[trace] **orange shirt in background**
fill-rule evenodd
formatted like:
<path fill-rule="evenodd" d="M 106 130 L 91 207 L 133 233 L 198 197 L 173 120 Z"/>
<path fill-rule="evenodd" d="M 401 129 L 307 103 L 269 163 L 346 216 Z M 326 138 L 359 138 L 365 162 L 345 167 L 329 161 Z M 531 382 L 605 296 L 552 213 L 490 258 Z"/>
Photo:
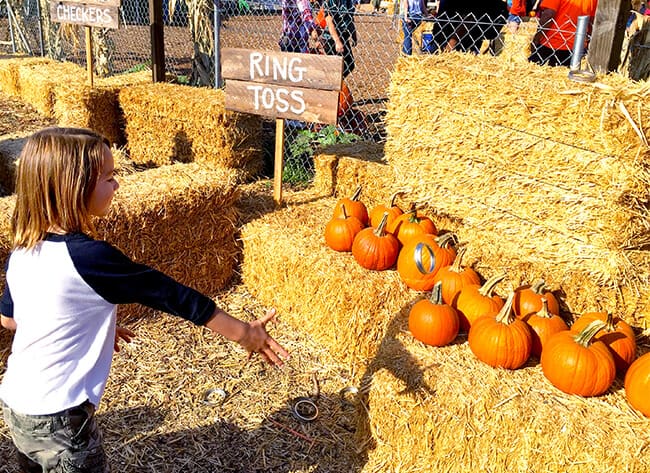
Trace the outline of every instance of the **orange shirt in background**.
<path fill-rule="evenodd" d="M 540 9 L 550 9 L 556 12 L 553 20 L 540 41 L 541 45 L 557 50 L 572 50 L 574 45 L 576 27 L 579 16 L 589 16 L 593 19 L 595 15 L 597 6 L 597 0 L 541 0 Z"/>

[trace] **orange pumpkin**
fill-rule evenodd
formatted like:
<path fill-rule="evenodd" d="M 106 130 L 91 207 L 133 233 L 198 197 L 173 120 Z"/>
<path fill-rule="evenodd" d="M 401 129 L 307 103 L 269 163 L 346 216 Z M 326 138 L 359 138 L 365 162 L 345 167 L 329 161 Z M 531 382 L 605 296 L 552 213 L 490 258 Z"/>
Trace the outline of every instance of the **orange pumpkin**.
<path fill-rule="evenodd" d="M 542 296 L 542 309 L 535 313 L 530 313 L 520 318 L 532 328 L 532 345 L 531 354 L 537 357 L 541 355 L 544 346 L 549 338 L 556 333 L 560 331 L 569 330 L 565 321 L 558 315 L 550 313 L 548 309 L 548 302 L 546 298 Z"/>
<path fill-rule="evenodd" d="M 597 396 L 607 391 L 614 381 L 616 374 L 616 366 L 610 349 L 601 340 L 594 340 L 595 335 L 606 326 L 605 322 L 594 320 L 580 332 L 571 331 L 562 331 L 550 336 L 542 352 L 540 361 L 543 373 L 548 380 L 557 388 L 566 393 L 584 396 Z"/>
<path fill-rule="evenodd" d="M 351 107 L 354 101 L 353 97 L 345 81 L 342 81 L 341 90 L 339 93 L 338 108 L 338 116 L 343 116 Z"/>
<path fill-rule="evenodd" d="M 442 282 L 442 300 L 448 304 L 453 305 L 458 294 L 462 288 L 470 284 L 480 285 L 480 277 L 476 271 L 469 267 L 462 267 L 462 259 L 468 249 L 463 246 L 457 252 L 457 254 L 452 264 L 441 268 L 434 277 L 434 283 Z"/>
<path fill-rule="evenodd" d="M 359 232 L 363 230 L 364 226 L 359 219 L 353 216 L 347 216 L 344 204 L 342 206 L 343 217 L 338 218 L 334 218 L 329 221 L 325 228 L 325 239 L 327 246 L 336 251 L 343 252 L 347 252 L 351 251 L 352 246 L 354 239 Z"/>
<path fill-rule="evenodd" d="M 456 297 L 454 307 L 459 311 L 460 325 L 460 332 L 467 332 L 475 320 L 484 315 L 496 314 L 503 306 L 504 302 L 502 298 L 493 292 L 496 285 L 506 277 L 506 273 L 500 273 L 487 280 L 482 286 L 478 284 L 470 284 L 463 287 Z"/>
<path fill-rule="evenodd" d="M 639 411 L 647 417 L 650 417 L 650 351 L 636 359 L 630 366 L 626 374 L 624 382 L 626 397 L 631 406 Z"/>
<path fill-rule="evenodd" d="M 397 239 L 392 235 L 385 231 L 385 227 L 387 216 L 386 212 L 377 229 L 370 227 L 365 228 L 358 233 L 355 238 L 352 245 L 352 253 L 355 259 L 362 267 L 372 270 L 385 270 L 391 268 L 395 263 L 397 259 L 400 245 Z"/>
<path fill-rule="evenodd" d="M 580 332 L 582 330 L 594 320 L 599 320 L 606 323 L 605 327 L 595 336 L 596 340 L 602 341 L 612 352 L 618 374 L 623 374 L 636 357 L 636 338 L 633 330 L 631 326 L 618 317 L 614 317 L 611 313 L 600 312 L 584 313 L 574 323 L 571 328 L 572 331 Z"/>
<path fill-rule="evenodd" d="M 417 302 L 413 305 L 409 313 L 408 325 L 410 331 L 414 338 L 428 345 L 435 346 L 443 346 L 447 345 L 456 338 L 459 328 L 459 324 L 457 312 L 455 309 L 442 301 L 441 292 L 441 282 L 434 286 L 430 299 L 424 299 Z"/>
<path fill-rule="evenodd" d="M 530 356 L 532 344 L 531 330 L 527 324 L 516 317 L 512 309 L 514 295 L 513 291 L 498 313 L 482 316 L 475 320 L 469 331 L 468 338 L 468 343 L 471 350 L 478 359 L 491 366 L 509 369 L 516 369 L 524 365 Z"/>
<path fill-rule="evenodd" d="M 358 218 L 364 226 L 367 226 L 369 220 L 367 206 L 359 200 L 362 188 L 359 186 L 350 198 L 343 198 L 338 200 L 335 206 L 333 214 L 333 218 L 341 218 L 343 215 L 342 206 L 345 206 L 347 214 Z"/>
<path fill-rule="evenodd" d="M 456 254 L 454 248 L 450 246 L 450 242 L 454 241 L 455 235 L 448 233 L 438 238 L 434 235 L 421 235 L 410 240 L 400 251 L 397 261 L 397 270 L 401 279 L 409 288 L 420 291 L 427 291 L 432 289 L 435 283 L 434 278 L 437 272 L 441 267 L 449 265 L 454 259 Z"/>
<path fill-rule="evenodd" d="M 560 311 L 559 304 L 553 293 L 546 288 L 544 280 L 538 280 L 535 284 L 522 286 L 515 290 L 514 311 L 517 316 L 521 316 L 539 312 L 542 308 L 542 297 L 546 298 L 549 312 L 556 315 L 560 315 Z"/>
<path fill-rule="evenodd" d="M 394 219 L 403 214 L 403 212 L 401 208 L 394 203 L 398 195 L 402 194 L 402 192 L 396 192 L 391 196 L 390 201 L 388 206 L 380 204 L 372 208 L 369 213 L 369 217 L 370 225 L 376 228 L 379 224 L 383 216 L 384 212 L 388 212 L 388 216 L 387 221 L 386 228 L 389 228 Z"/>
<path fill-rule="evenodd" d="M 433 221 L 421 212 L 417 211 L 414 205 L 410 210 L 394 219 L 387 228 L 389 232 L 396 236 L 402 245 L 405 245 L 408 241 L 414 237 L 428 234 L 433 235 L 437 235 L 438 231 Z"/>

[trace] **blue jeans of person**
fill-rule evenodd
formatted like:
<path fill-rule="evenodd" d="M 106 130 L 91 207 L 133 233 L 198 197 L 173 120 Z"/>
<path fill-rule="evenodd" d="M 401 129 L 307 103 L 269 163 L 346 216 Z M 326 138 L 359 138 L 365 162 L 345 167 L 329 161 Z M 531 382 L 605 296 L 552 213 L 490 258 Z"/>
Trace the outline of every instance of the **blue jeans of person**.
<path fill-rule="evenodd" d="M 412 37 L 414 32 L 421 23 L 422 19 L 421 17 L 412 17 L 407 21 L 402 21 L 402 26 L 404 38 L 402 46 L 402 53 L 408 55 L 412 55 L 413 41 Z"/>
<path fill-rule="evenodd" d="M 87 402 L 64 411 L 49 415 L 26 415 L 16 412 L 0 401 L 5 422 L 11 434 L 20 468 L 25 473 L 39 472 L 50 473 L 109 473 L 110 469 L 103 448 L 102 436 L 94 416 L 95 408 L 91 403 Z"/>

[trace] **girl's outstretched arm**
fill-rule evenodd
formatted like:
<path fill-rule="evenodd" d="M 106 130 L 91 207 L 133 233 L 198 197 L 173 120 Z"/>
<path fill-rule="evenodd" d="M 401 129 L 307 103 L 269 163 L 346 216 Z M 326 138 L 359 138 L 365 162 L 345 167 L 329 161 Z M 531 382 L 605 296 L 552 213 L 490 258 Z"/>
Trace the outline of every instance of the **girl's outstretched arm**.
<path fill-rule="evenodd" d="M 283 362 L 282 358 L 288 358 L 289 353 L 268 334 L 266 330 L 266 324 L 275 318 L 276 313 L 275 309 L 269 309 L 264 316 L 250 323 L 242 321 L 233 317 L 221 309 L 217 308 L 212 316 L 204 325 L 211 330 L 222 335 L 230 340 L 237 342 L 251 354 L 255 353 L 259 353 L 271 364 L 281 366 Z"/>

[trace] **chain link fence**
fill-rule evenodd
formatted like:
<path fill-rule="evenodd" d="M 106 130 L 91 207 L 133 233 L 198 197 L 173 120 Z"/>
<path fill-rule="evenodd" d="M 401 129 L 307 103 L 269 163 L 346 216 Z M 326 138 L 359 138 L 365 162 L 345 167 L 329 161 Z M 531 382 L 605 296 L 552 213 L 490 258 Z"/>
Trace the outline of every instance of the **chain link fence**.
<path fill-rule="evenodd" d="M 474 54 L 502 55 L 509 39 L 521 37 L 519 54 L 527 56 L 540 52 L 530 48 L 530 41 L 538 30 L 537 17 L 509 18 L 505 5 L 500 15 L 445 13 L 436 14 L 437 2 L 429 3 L 429 13 L 409 29 L 404 28 L 396 10 L 398 0 L 372 0 L 373 3 L 356 3 L 354 15 L 358 41 L 352 49 L 356 67 L 344 80 L 353 102 L 339 117 L 338 127 L 323 127 L 313 124 L 288 121 L 285 130 L 285 179 L 291 182 L 308 182 L 313 175 L 312 153 L 319 144 L 365 139 L 380 142 L 385 139 L 383 120 L 386 109 L 390 76 L 407 40 L 412 40 L 412 55 L 437 54 L 451 49 Z M 179 83 L 215 87 L 215 59 L 220 49 L 232 47 L 263 50 L 280 50 L 278 43 L 282 29 L 282 0 L 163 0 L 165 72 L 176 76 Z M 0 0 L 0 46 L 3 52 L 44 55 L 85 65 L 86 58 L 83 28 L 66 24 L 52 23 L 49 17 L 49 0 Z M 93 28 L 95 73 L 101 76 L 145 69 L 151 67 L 151 41 L 148 0 L 122 0 L 119 10 L 120 29 L 111 30 Z M 573 41 L 576 25 L 569 23 L 553 24 L 552 29 L 541 31 L 542 45 L 547 41 L 555 47 L 538 61 L 568 65 L 573 45 L 568 43 L 558 47 L 558 41 Z M 274 125 L 271 121 L 265 126 L 268 154 L 273 153 Z M 319 10 L 319 4 L 312 4 L 313 16 Z"/>

